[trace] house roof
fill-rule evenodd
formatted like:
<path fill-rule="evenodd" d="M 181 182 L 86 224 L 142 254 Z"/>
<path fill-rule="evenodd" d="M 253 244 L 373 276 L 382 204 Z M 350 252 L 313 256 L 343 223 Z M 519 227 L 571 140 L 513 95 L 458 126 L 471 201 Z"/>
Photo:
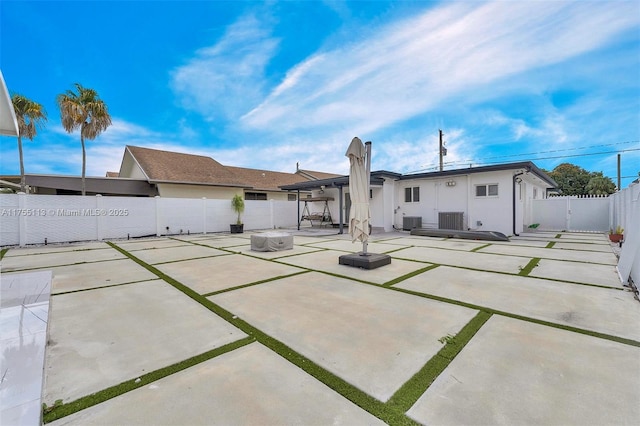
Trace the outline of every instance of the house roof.
<path fill-rule="evenodd" d="M 494 165 L 474 167 L 460 169 L 432 172 L 413 174 L 408 174 L 400 176 L 400 180 L 416 179 L 423 178 L 435 178 L 486 172 L 513 170 L 523 169 L 535 175 L 550 186 L 554 188 L 558 186 L 556 182 L 543 171 L 530 161 L 525 162 L 507 163 Z"/>
<path fill-rule="evenodd" d="M 371 185 L 382 185 L 384 177 L 399 180 L 403 180 L 446 177 L 475 173 L 510 170 L 525 170 L 535 175 L 550 187 L 555 188 L 558 184 L 543 171 L 537 167 L 534 163 L 528 161 L 526 162 L 510 163 L 461 169 L 415 174 L 408 174 L 404 175 L 392 172 L 384 171 L 371 171 Z M 329 187 L 337 187 L 349 185 L 349 175 L 339 177 L 303 182 L 281 186 L 281 189 L 290 191 L 295 190 L 307 190 L 319 188 L 322 186 Z"/>
<path fill-rule="evenodd" d="M 166 151 L 133 146 L 127 146 L 126 148 L 141 168 L 150 183 L 181 183 L 244 187 L 248 186 L 233 171 L 211 158 L 204 156 Z"/>
<path fill-rule="evenodd" d="M 268 191 L 282 191 L 279 187 L 299 182 L 341 176 L 334 174 L 315 171 L 299 170 L 295 173 L 289 173 L 229 166 L 223 165 L 210 157 L 159 150 L 127 145 L 123 161 L 124 165 L 127 151 L 140 167 L 150 183 L 173 183 L 239 187 L 249 189 Z"/>
<path fill-rule="evenodd" d="M 226 166 L 231 171 L 243 182 L 248 186 L 251 186 L 252 189 L 259 190 L 280 191 L 280 186 L 309 180 L 308 178 L 299 174 L 295 174 L 282 172 L 277 172 L 265 170 Z"/>
<path fill-rule="evenodd" d="M 86 192 L 89 196 L 91 194 L 114 195 L 141 196 L 153 196 L 158 195 L 157 188 L 145 180 L 124 178 L 115 179 L 106 177 L 92 177 L 88 176 L 85 178 Z M 25 183 L 31 187 L 44 188 L 56 190 L 60 195 L 61 191 L 72 194 L 80 194 L 82 187 L 82 180 L 80 176 L 59 175 L 47 174 L 25 174 Z M 19 176 L 2 176 L 0 179 L 5 181 L 19 183 L 21 178 Z"/>

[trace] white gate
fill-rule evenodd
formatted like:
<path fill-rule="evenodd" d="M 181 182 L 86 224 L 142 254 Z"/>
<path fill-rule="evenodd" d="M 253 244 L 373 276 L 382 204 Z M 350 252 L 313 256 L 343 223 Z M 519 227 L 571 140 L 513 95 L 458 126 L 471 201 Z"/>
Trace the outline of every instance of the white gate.
<path fill-rule="evenodd" d="M 539 229 L 543 230 L 562 231 L 560 230 L 573 231 L 604 232 L 609 231 L 610 225 L 610 201 L 608 196 L 569 196 L 565 197 L 554 197 L 546 199 L 532 200 L 532 223 L 539 223 Z"/>

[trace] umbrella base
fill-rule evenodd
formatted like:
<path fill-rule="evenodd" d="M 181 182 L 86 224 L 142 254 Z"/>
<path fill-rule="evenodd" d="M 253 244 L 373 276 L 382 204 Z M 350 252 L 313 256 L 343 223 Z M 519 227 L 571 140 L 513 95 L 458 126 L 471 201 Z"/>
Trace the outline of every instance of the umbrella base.
<path fill-rule="evenodd" d="M 367 253 L 365 254 L 361 252 L 339 256 L 339 264 L 349 266 L 358 267 L 364 269 L 374 269 L 391 263 L 391 257 L 385 254 Z"/>

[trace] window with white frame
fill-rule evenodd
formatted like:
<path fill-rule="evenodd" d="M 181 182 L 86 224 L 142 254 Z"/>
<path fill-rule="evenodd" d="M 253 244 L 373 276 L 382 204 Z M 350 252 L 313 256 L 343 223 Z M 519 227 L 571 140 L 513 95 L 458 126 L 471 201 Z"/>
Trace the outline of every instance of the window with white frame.
<path fill-rule="evenodd" d="M 497 197 L 498 195 L 498 184 L 485 184 L 483 185 L 476 185 L 475 188 L 476 197 Z"/>
<path fill-rule="evenodd" d="M 409 187 L 405 188 L 405 202 L 419 202 L 420 200 L 420 187 Z"/>

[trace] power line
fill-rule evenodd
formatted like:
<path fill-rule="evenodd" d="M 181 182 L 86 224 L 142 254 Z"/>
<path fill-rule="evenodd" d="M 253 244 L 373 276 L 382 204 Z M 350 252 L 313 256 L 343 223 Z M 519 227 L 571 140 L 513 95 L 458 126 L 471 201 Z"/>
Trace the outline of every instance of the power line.
<path fill-rule="evenodd" d="M 637 139 L 632 141 L 617 142 L 613 143 L 593 145 L 589 146 L 568 148 L 552 150 L 527 153 L 516 154 L 512 154 L 501 156 L 487 157 L 484 159 L 489 159 L 511 157 L 524 156 L 551 153 L 570 151 L 604 147 L 631 144 L 640 143 Z M 439 151 L 429 151 L 429 154 L 437 154 Z M 487 145 L 490 146 L 495 146 L 493 145 Z"/>
<path fill-rule="evenodd" d="M 628 149 L 615 151 L 608 151 L 592 153 L 573 154 L 569 155 L 555 156 L 533 158 L 528 161 L 546 160 L 551 159 L 567 158 L 582 157 L 598 155 L 614 154 L 626 152 L 640 151 L 640 148 L 632 148 Z M 470 164 L 483 165 L 500 164 L 504 161 L 493 161 L 495 162 L 487 161 L 461 160 L 444 163 L 447 165 L 463 165 Z M 430 165 L 419 170 L 413 171 L 407 173 L 415 173 L 439 167 L 434 165 Z M 487 157 L 487 159 L 499 158 L 503 159 L 509 157 L 516 156 L 518 155 L 504 155 L 506 156 Z M 524 156 L 529 154 L 520 154 Z M 547 151 L 551 153 L 555 151 Z"/>

